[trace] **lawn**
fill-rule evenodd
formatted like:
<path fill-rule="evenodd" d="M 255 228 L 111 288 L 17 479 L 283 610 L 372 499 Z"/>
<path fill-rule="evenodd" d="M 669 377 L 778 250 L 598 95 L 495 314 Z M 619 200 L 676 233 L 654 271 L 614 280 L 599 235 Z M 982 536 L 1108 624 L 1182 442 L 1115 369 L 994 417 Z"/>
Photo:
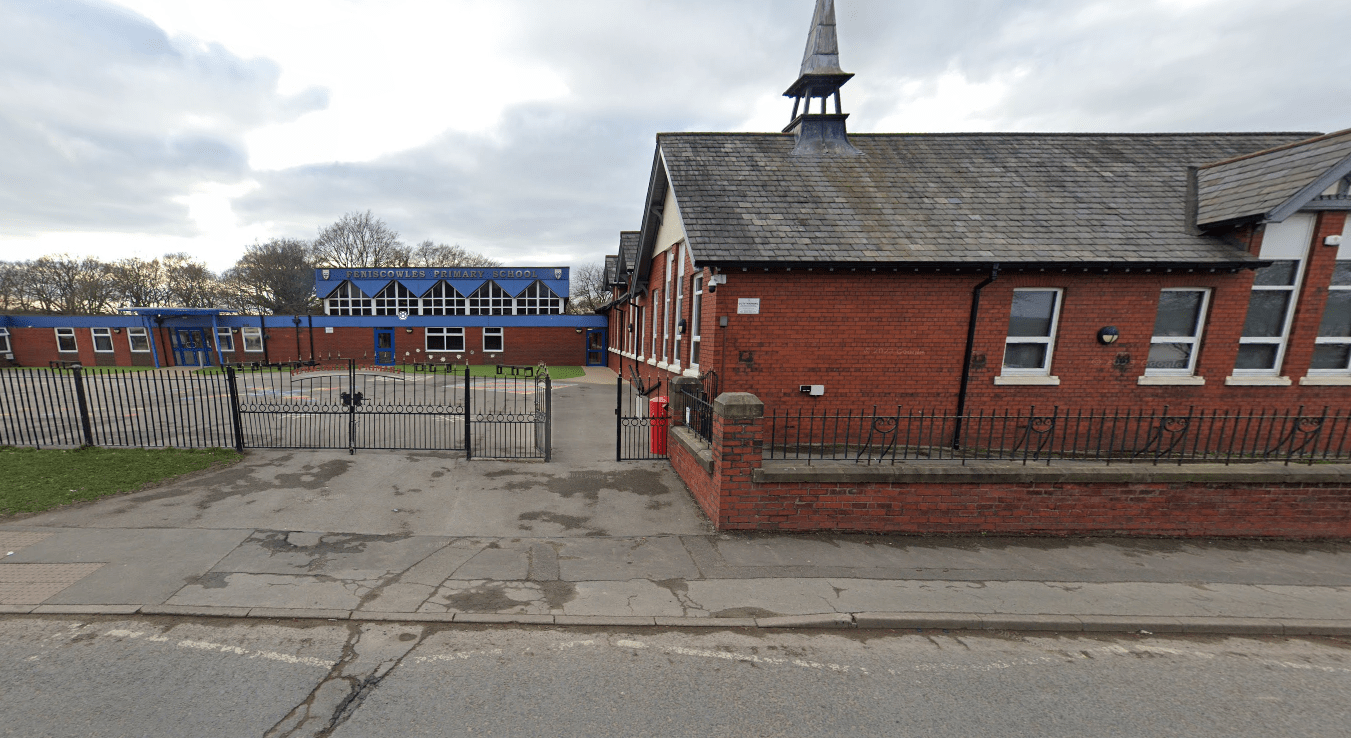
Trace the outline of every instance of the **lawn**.
<path fill-rule="evenodd" d="M 224 449 L 129 449 L 87 448 L 76 450 L 36 449 L 0 447 L 0 509 L 0 515 L 46 510 L 60 505 L 138 490 L 147 485 L 179 475 L 219 465 L 227 465 L 241 459 L 240 453 Z"/>

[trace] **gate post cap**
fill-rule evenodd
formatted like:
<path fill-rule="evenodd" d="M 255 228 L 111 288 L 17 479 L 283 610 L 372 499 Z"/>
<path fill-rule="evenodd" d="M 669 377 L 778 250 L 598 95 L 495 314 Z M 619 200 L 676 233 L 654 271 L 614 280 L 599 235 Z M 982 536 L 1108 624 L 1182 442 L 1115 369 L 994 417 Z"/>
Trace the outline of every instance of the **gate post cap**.
<path fill-rule="evenodd" d="M 751 419 L 764 417 L 764 403 L 754 394 L 742 392 L 728 392 L 720 395 L 714 400 L 713 407 L 714 412 L 723 418 L 740 419 Z"/>

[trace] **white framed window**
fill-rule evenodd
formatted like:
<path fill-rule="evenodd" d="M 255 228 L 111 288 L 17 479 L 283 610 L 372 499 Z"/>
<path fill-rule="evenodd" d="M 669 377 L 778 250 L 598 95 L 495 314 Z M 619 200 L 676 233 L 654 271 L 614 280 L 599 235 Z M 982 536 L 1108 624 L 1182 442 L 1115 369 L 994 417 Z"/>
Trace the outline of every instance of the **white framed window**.
<path fill-rule="evenodd" d="M 649 358 L 655 359 L 658 354 L 658 346 L 660 342 L 659 332 L 660 318 L 660 298 L 662 293 L 660 288 L 654 288 L 652 295 L 652 303 L 653 309 L 648 319 L 650 326 L 646 326 L 644 330 L 650 329 L 651 349 L 647 354 Z"/>
<path fill-rule="evenodd" d="M 671 312 L 672 294 L 672 285 L 674 273 L 674 249 L 667 251 L 668 255 L 665 273 L 665 301 L 663 305 L 661 359 L 661 363 L 670 363 L 670 354 L 672 319 Z"/>
<path fill-rule="evenodd" d="M 147 329 L 144 327 L 129 327 L 127 330 L 127 336 L 130 351 L 134 353 L 146 353 L 150 351 L 150 343 Z"/>
<path fill-rule="evenodd" d="M 1314 215 L 1298 214 L 1283 222 L 1268 224 L 1264 232 L 1260 258 L 1273 261 L 1270 265 L 1256 270 L 1251 294 L 1234 369 L 1234 375 L 1277 375 L 1282 366 L 1305 260 L 1314 225 Z"/>
<path fill-rule="evenodd" d="M 1351 247 L 1339 247 L 1338 259 L 1335 263 L 1310 367 L 1310 374 L 1351 374 Z M 1343 258 L 1344 249 L 1347 257 Z"/>
<path fill-rule="evenodd" d="M 349 281 L 344 281 L 325 301 L 327 315 L 373 315 L 372 299 L 356 286 Z"/>
<path fill-rule="evenodd" d="M 78 348 L 74 328 L 54 328 L 58 351 L 66 353 L 78 352 Z"/>
<path fill-rule="evenodd" d="M 233 333 L 231 329 L 227 327 L 218 327 L 216 330 L 218 344 L 221 352 L 235 352 Z"/>
<path fill-rule="evenodd" d="M 1002 375 L 1049 376 L 1063 290 L 1038 288 L 1019 288 L 1014 290 L 1002 369 Z"/>
<path fill-rule="evenodd" d="M 675 331 L 672 358 L 673 362 L 678 368 L 682 351 L 682 342 L 685 331 L 681 330 L 680 323 L 684 316 L 683 307 L 684 303 L 683 298 L 685 286 L 685 262 L 687 251 L 683 244 L 675 248 L 675 257 L 677 264 L 677 273 L 675 281 L 674 312 Z"/>
<path fill-rule="evenodd" d="M 97 353 L 113 353 L 114 351 L 111 328 L 103 327 L 95 327 L 90 329 L 94 351 Z"/>
<path fill-rule="evenodd" d="M 426 293 L 421 298 L 421 310 L 423 315 L 466 315 L 467 308 L 465 297 L 448 283 L 442 281 L 437 283 Z"/>
<path fill-rule="evenodd" d="M 1190 376 L 1194 374 L 1210 293 L 1209 289 L 1191 288 L 1168 288 L 1161 290 L 1149 353 L 1145 365 L 1145 375 L 1150 376 Z"/>
<path fill-rule="evenodd" d="M 255 326 L 245 326 L 240 329 L 243 342 L 244 351 L 251 353 L 258 353 L 263 351 L 263 339 L 261 327 Z"/>
<path fill-rule="evenodd" d="M 541 281 L 535 281 L 528 288 L 515 298 L 515 309 L 517 315 L 530 315 L 563 314 L 562 300 L 546 285 Z"/>
<path fill-rule="evenodd" d="M 0 354 L 12 353 L 12 347 L 10 341 L 10 334 L 7 328 L 0 327 Z"/>
<path fill-rule="evenodd" d="M 487 281 L 468 297 L 468 315 L 513 315 L 513 298 L 494 282 Z"/>
<path fill-rule="evenodd" d="M 427 327 L 425 331 L 425 351 L 430 352 L 464 352 L 464 329 L 452 327 Z"/>
<path fill-rule="evenodd" d="M 419 314 L 420 298 L 412 293 L 408 288 L 397 282 L 391 282 L 374 297 L 374 315 L 398 315 L 401 311 L 411 315 Z"/>
<path fill-rule="evenodd" d="M 502 352 L 504 349 L 504 341 L 503 328 L 484 327 L 483 330 L 483 352 L 490 353 Z"/>
<path fill-rule="evenodd" d="M 692 299 L 690 325 L 690 352 L 689 363 L 691 368 L 697 368 L 700 360 L 700 335 L 701 309 L 704 277 L 701 272 L 697 272 L 693 280 Z"/>

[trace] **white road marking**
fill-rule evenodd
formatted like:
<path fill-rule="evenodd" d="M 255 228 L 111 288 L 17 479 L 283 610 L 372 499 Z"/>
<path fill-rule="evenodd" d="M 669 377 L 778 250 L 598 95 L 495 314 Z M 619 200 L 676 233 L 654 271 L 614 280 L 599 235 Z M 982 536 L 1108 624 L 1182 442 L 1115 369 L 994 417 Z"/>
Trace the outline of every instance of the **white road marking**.
<path fill-rule="evenodd" d="M 412 660 L 417 663 L 440 662 L 449 661 L 466 660 L 480 656 L 495 655 L 501 655 L 502 649 L 487 649 L 489 650 L 460 652 L 427 656 L 417 656 Z"/>
<path fill-rule="evenodd" d="M 308 665 L 328 669 L 333 667 L 336 662 L 332 660 L 327 660 L 310 657 L 296 656 L 269 651 L 253 651 L 230 645 L 201 641 L 183 640 L 176 645 L 181 648 L 188 648 L 234 654 L 251 658 L 259 658 L 286 663 Z"/>

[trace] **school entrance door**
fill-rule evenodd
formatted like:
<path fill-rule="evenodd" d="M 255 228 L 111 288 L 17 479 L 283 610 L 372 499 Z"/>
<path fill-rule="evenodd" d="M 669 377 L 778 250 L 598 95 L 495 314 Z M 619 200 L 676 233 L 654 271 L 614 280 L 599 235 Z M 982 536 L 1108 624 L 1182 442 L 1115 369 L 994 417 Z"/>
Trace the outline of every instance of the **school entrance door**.
<path fill-rule="evenodd" d="M 381 366 L 391 366 L 395 365 L 394 332 L 393 328 L 375 328 L 375 364 Z"/>
<path fill-rule="evenodd" d="M 586 334 L 586 366 L 603 366 L 607 364 L 606 349 L 606 329 L 587 329 Z"/>
<path fill-rule="evenodd" d="M 207 342 L 205 330 L 198 328 L 173 328 L 170 333 L 175 364 L 179 366 L 211 366 L 211 348 Z"/>

